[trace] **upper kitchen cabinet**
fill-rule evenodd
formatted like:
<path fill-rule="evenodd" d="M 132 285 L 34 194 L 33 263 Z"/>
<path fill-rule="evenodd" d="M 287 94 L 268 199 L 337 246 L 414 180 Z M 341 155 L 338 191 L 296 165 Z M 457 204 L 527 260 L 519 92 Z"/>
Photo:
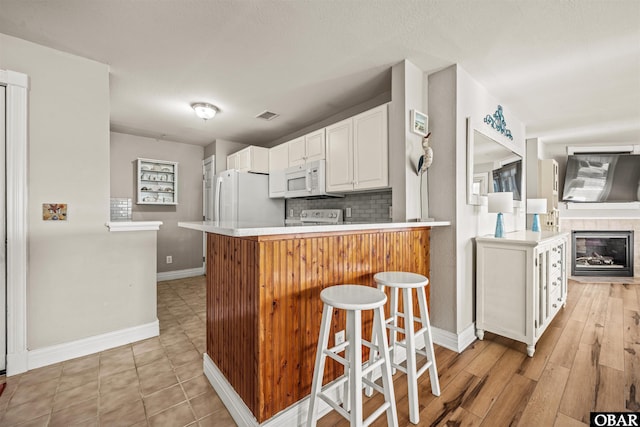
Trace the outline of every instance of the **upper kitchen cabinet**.
<path fill-rule="evenodd" d="M 243 172 L 263 173 L 265 174 L 269 173 L 269 149 L 263 147 L 253 146 L 248 146 L 248 147 L 227 156 L 227 169 L 236 169 Z"/>
<path fill-rule="evenodd" d="M 288 144 L 284 143 L 269 149 L 269 196 L 272 198 L 284 197 L 286 187 L 285 183 L 284 170 L 289 166 L 289 149 Z"/>
<path fill-rule="evenodd" d="M 388 187 L 388 120 L 387 105 L 385 104 L 330 126 L 326 128 L 326 190 L 330 192 L 345 192 Z"/>
<path fill-rule="evenodd" d="M 291 141 L 286 144 L 288 147 L 289 167 L 294 166 L 317 160 L 325 159 L 325 129 L 323 128 Z"/>
<path fill-rule="evenodd" d="M 178 205 L 178 162 L 137 158 L 137 204 L 162 205 Z"/>

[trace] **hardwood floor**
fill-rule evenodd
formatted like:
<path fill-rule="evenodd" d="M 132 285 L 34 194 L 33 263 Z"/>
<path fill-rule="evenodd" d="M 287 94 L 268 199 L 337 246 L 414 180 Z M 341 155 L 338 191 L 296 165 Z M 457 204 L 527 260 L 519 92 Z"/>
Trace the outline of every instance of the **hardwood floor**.
<path fill-rule="evenodd" d="M 640 411 L 640 293 L 640 285 L 631 278 L 628 284 L 618 280 L 614 283 L 583 283 L 570 280 L 566 307 L 558 314 L 538 343 L 534 357 L 526 357 L 526 345 L 486 332 L 484 341 L 476 341 L 461 354 L 436 346 L 436 360 L 440 377 L 441 397 L 431 395 L 429 376 L 425 374 L 419 379 L 420 411 L 420 426 L 491 426 L 588 426 L 590 411 Z M 393 378 L 400 426 L 409 426 L 406 375 L 396 374 Z M 319 421 L 318 426 L 347 426 L 348 422 L 332 411 Z M 374 411 L 383 399 L 378 393 L 365 401 L 365 416 Z M 373 425 L 386 426 L 384 414 Z"/>

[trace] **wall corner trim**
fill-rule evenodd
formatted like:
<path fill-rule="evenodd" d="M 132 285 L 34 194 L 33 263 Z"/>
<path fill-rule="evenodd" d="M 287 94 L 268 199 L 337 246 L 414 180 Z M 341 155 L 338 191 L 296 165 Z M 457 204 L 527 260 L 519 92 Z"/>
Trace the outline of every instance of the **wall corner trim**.
<path fill-rule="evenodd" d="M 434 344 L 439 345 L 455 352 L 460 353 L 477 339 L 475 335 L 475 323 L 474 322 L 459 334 L 457 334 L 432 326 L 432 331 Z"/>

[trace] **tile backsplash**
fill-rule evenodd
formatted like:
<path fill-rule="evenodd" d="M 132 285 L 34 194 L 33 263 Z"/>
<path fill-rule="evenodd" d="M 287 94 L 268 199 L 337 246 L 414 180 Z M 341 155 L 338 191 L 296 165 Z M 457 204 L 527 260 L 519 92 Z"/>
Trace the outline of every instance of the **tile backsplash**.
<path fill-rule="evenodd" d="M 110 221 L 132 221 L 132 198 L 110 198 Z"/>
<path fill-rule="evenodd" d="M 286 214 L 287 218 L 298 218 L 302 210 L 307 209 L 343 209 L 344 221 L 373 222 L 390 222 L 389 213 L 389 208 L 392 203 L 392 189 L 382 191 L 361 193 L 346 194 L 344 198 L 310 199 L 286 199 Z M 351 217 L 347 219 L 345 211 L 347 207 L 351 208 Z M 293 210 L 293 215 L 289 215 L 291 210 Z"/>

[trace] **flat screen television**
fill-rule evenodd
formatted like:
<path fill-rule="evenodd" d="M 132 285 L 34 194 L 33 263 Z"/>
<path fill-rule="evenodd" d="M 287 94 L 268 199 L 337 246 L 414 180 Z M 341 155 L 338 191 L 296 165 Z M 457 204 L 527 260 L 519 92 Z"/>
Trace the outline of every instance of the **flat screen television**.
<path fill-rule="evenodd" d="M 640 201 L 640 155 L 628 154 L 594 153 L 592 154 L 580 154 L 568 156 L 562 201 L 570 202 L 633 202 Z"/>
<path fill-rule="evenodd" d="M 506 164 L 497 169 L 493 169 L 493 192 L 513 192 L 513 200 L 522 200 L 521 195 L 522 169 L 522 159 L 514 162 Z"/>

